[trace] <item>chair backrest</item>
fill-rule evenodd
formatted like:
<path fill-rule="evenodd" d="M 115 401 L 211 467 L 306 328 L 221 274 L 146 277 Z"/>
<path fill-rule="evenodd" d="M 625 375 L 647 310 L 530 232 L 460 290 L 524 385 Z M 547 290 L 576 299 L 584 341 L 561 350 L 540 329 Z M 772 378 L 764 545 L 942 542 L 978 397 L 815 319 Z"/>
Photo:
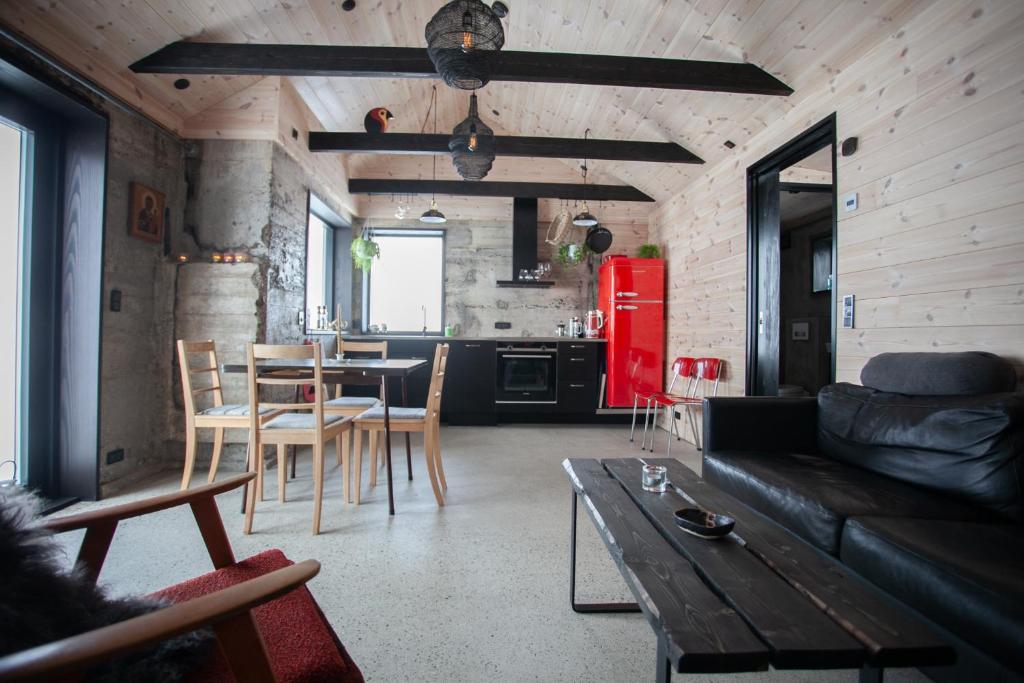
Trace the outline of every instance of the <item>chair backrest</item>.
<path fill-rule="evenodd" d="M 698 383 L 702 384 L 702 396 L 716 396 L 720 380 L 724 370 L 725 360 L 717 358 L 698 358 L 695 363 L 695 375 Z M 712 388 L 709 395 L 707 383 L 712 382 Z"/>
<path fill-rule="evenodd" d="M 215 344 L 212 340 L 200 341 L 177 340 L 177 347 L 186 415 L 191 418 L 197 415 L 196 396 L 211 393 L 214 406 L 223 406 L 222 385 L 216 353 Z M 196 367 L 191 364 L 192 356 L 203 356 Z M 204 376 L 210 377 L 206 382 L 198 382 L 194 380 Z"/>
<path fill-rule="evenodd" d="M 302 372 L 292 375 L 279 371 L 258 373 L 256 363 L 263 360 L 313 360 L 313 386 L 323 387 L 322 354 L 320 343 L 289 345 L 277 345 L 257 344 L 250 342 L 247 346 L 247 374 L 249 391 L 250 429 L 258 429 L 260 407 L 283 410 L 311 410 L 316 419 L 316 429 L 324 430 L 323 393 L 319 391 L 315 392 L 313 403 L 283 403 L 261 402 L 259 396 L 260 387 L 266 385 L 300 386 L 310 384 L 310 378 Z"/>
<path fill-rule="evenodd" d="M 439 416 L 445 376 L 447 359 L 450 348 L 448 344 L 438 344 L 436 348 L 426 406 L 428 420 L 434 417 Z"/>
<path fill-rule="evenodd" d="M 344 354 L 349 353 L 355 353 L 374 354 L 382 360 L 387 360 L 388 356 L 388 341 L 374 342 L 359 342 L 339 339 L 338 344 L 338 353 Z M 336 391 L 335 398 L 341 398 L 343 391 L 343 385 L 339 384 L 336 387 Z M 380 398 L 384 399 L 382 386 Z"/>
<path fill-rule="evenodd" d="M 678 357 L 673 361 L 672 368 L 672 377 L 666 392 L 672 394 L 676 386 L 677 382 L 685 380 L 686 384 L 683 391 L 683 396 L 689 396 L 691 391 L 695 384 L 696 359 L 692 357 Z"/>

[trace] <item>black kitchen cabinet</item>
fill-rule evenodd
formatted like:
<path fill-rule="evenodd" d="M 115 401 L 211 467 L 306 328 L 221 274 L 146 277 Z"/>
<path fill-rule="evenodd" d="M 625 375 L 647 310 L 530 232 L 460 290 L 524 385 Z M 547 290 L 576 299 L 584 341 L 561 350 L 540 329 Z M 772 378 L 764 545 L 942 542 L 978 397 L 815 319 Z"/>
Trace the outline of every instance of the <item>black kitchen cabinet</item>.
<path fill-rule="evenodd" d="M 497 342 L 481 340 L 477 341 L 451 341 L 447 363 L 444 390 L 442 400 L 442 411 L 449 424 L 496 424 L 495 400 L 496 384 L 496 356 Z"/>
<path fill-rule="evenodd" d="M 598 350 L 599 344 L 595 343 L 578 341 L 579 342 L 559 342 L 558 347 L 558 378 L 560 383 L 571 381 L 576 383 L 594 381 L 598 378 Z"/>
<path fill-rule="evenodd" d="M 598 407 L 598 381 L 560 381 L 558 390 L 557 409 L 558 413 L 583 414 L 594 414 Z"/>

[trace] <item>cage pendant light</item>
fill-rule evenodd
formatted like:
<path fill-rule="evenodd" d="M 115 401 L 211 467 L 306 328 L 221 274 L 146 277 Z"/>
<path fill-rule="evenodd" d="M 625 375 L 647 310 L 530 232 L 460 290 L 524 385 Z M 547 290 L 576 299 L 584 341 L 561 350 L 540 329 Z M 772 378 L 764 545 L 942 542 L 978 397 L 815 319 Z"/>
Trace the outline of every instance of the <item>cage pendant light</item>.
<path fill-rule="evenodd" d="M 468 116 L 455 127 L 448 146 L 452 156 L 453 163 L 458 173 L 467 181 L 477 181 L 486 177 L 493 165 L 495 158 L 495 141 L 492 129 L 479 118 L 477 97 L 475 93 L 471 95 Z"/>
<path fill-rule="evenodd" d="M 451 87 L 468 90 L 475 90 L 487 84 L 490 77 L 489 55 L 501 49 L 504 43 L 504 33 L 499 16 L 480 0 L 453 0 L 442 7 L 427 24 L 425 32 L 429 56 L 442 79 Z"/>
<path fill-rule="evenodd" d="M 424 223 L 435 224 L 439 224 L 446 223 L 447 220 L 444 214 L 438 210 L 435 194 L 432 191 L 432 196 L 430 208 L 422 214 L 419 220 Z M 427 117 L 421 130 L 426 128 L 426 123 L 430 115 L 430 109 L 433 109 L 434 119 L 434 132 L 436 135 L 437 127 L 437 89 L 435 85 L 432 89 L 431 103 L 430 108 L 427 113 Z M 436 184 L 436 163 L 437 159 L 436 155 L 432 155 L 432 179 Z"/>
<path fill-rule="evenodd" d="M 585 227 L 589 228 L 597 225 L 598 221 L 596 217 L 589 212 L 586 196 L 588 167 L 586 156 L 582 166 L 583 184 L 583 198 L 582 211 L 573 218 L 573 225 L 580 227 Z M 585 143 L 589 135 L 590 129 L 585 130 Z"/>

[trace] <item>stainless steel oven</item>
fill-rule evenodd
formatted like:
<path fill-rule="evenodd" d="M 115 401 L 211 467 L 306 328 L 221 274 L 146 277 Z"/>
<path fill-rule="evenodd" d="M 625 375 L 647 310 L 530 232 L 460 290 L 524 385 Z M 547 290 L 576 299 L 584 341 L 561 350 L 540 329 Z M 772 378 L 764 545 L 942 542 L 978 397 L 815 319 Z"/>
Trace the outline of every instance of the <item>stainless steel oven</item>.
<path fill-rule="evenodd" d="M 555 404 L 557 399 L 557 346 L 552 343 L 528 342 L 517 341 L 509 344 L 499 343 L 497 350 L 497 371 L 496 404 Z"/>

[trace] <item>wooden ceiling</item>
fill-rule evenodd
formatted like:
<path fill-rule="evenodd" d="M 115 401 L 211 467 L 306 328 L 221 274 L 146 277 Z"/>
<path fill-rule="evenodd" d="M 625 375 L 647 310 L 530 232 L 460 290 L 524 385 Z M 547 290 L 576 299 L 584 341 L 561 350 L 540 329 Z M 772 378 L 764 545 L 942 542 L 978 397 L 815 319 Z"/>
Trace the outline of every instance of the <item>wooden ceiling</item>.
<path fill-rule="evenodd" d="M 506 21 L 507 49 L 754 62 L 796 90 L 791 98 L 749 95 L 554 84 L 492 83 L 479 92 L 482 117 L 501 135 L 581 137 L 589 127 L 592 137 L 677 142 L 713 164 L 733 154 L 722 144 L 728 139 L 740 146 L 797 102 L 802 88 L 827 80 L 886 36 L 890 26 L 920 10 L 919 0 L 524 0 L 516 0 Z M 180 39 L 232 42 L 400 46 L 424 46 L 423 27 L 443 0 L 358 0 L 355 11 L 343 12 L 337 0 L 0 0 L 0 20 L 174 130 L 183 130 L 182 122 L 257 82 L 259 77 L 190 77 L 191 87 L 181 92 L 172 86 L 176 76 L 132 74 L 127 65 Z M 366 110 L 385 105 L 396 115 L 392 131 L 420 132 L 434 83 L 439 85 L 438 129 L 446 132 L 465 116 L 469 94 L 428 80 L 293 78 L 293 85 L 327 130 L 360 131 Z M 700 166 L 602 161 L 592 163 L 594 182 L 632 185 L 660 201 L 677 194 L 702 173 Z M 416 166 L 429 175 L 429 158 L 353 155 L 347 163 L 351 177 L 387 177 L 395 165 Z M 536 174 L 540 168 L 521 159 L 498 158 L 494 169 L 502 179 L 560 181 Z M 572 175 L 578 161 L 554 162 Z"/>

